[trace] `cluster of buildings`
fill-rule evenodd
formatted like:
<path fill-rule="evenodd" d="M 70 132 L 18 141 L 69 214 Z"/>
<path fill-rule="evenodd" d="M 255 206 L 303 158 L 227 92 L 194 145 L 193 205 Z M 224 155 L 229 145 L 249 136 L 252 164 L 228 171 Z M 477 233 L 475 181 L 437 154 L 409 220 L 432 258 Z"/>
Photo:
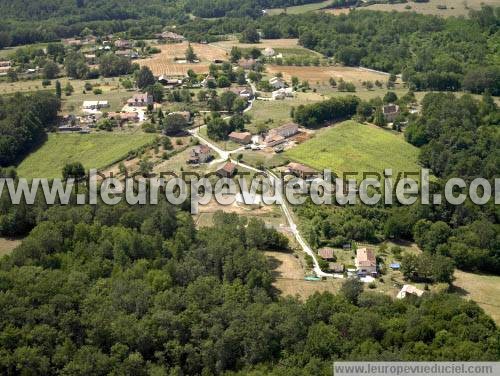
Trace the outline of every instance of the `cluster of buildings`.
<path fill-rule="evenodd" d="M 356 274 L 360 277 L 370 276 L 374 277 L 378 275 L 377 267 L 377 263 L 375 254 L 373 250 L 368 248 L 360 248 L 356 250 L 355 264 L 356 270 Z M 335 273 L 344 273 L 344 265 L 336 262 L 336 258 L 334 253 L 334 249 L 328 247 L 324 247 L 317 250 L 319 258 L 320 257 L 324 260 L 329 262 L 329 271 Z"/>

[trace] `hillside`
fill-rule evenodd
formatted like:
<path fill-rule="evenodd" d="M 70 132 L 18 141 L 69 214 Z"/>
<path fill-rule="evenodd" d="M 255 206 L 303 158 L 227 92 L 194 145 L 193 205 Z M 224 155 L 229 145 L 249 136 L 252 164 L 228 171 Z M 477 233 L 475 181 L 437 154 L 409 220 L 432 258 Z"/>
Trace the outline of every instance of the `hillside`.
<path fill-rule="evenodd" d="M 310 166 L 318 170 L 329 169 L 339 175 L 346 172 L 382 172 L 387 168 L 392 168 L 395 176 L 398 172 L 418 172 L 420 168 L 417 162 L 418 156 L 418 149 L 408 143 L 399 135 L 387 130 L 383 130 L 371 125 L 365 125 L 352 121 L 347 121 L 317 132 L 315 137 L 286 152 L 286 155 L 292 159 Z"/>

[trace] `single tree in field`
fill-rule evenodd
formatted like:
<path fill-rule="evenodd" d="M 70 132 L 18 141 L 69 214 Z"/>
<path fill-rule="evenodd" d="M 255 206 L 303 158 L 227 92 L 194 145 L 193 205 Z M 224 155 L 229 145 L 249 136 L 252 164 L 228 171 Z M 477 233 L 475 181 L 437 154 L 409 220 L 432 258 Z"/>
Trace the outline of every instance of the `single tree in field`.
<path fill-rule="evenodd" d="M 194 51 L 193 47 L 189 44 L 185 52 L 185 57 L 188 62 L 192 62 L 196 60 L 197 60 L 197 56 Z"/>
<path fill-rule="evenodd" d="M 377 107 L 374 114 L 374 121 L 373 119 L 374 124 L 380 127 L 384 127 L 386 125 L 386 121 L 381 107 Z"/>
<path fill-rule="evenodd" d="M 140 70 L 137 75 L 137 84 L 138 88 L 142 90 L 150 86 L 155 84 L 155 79 L 152 72 L 149 68 L 150 67 L 142 66 Z"/>
<path fill-rule="evenodd" d="M 59 98 L 60 99 L 62 95 L 62 91 L 61 84 L 59 81 L 56 81 L 55 88 L 57 98 Z"/>
<path fill-rule="evenodd" d="M 63 179 L 66 180 L 70 178 L 72 178 L 78 181 L 85 177 L 85 170 L 83 166 L 80 162 L 71 162 L 73 163 L 68 163 L 63 167 L 62 172 Z"/>

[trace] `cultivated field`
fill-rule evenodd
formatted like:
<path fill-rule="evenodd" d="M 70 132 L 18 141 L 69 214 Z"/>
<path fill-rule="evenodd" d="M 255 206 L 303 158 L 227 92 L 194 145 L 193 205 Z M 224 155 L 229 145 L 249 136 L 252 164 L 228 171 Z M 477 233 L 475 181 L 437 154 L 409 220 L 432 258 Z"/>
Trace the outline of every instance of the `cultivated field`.
<path fill-rule="evenodd" d="M 456 270 L 454 275 L 455 279 L 453 283 L 456 292 L 462 295 L 466 298 L 474 300 L 480 306 L 495 320 L 497 324 L 500 324 L 500 302 L 498 298 L 500 295 L 500 276 L 476 274 Z"/>
<path fill-rule="evenodd" d="M 49 134 L 47 141 L 37 150 L 24 159 L 22 163 L 18 166 L 17 170 L 19 177 L 32 178 L 36 177 L 51 178 L 61 177 L 61 171 L 65 164 L 69 162 L 81 162 L 87 170 L 91 168 L 103 168 L 120 159 L 126 156 L 129 151 L 136 149 L 152 141 L 156 136 L 152 134 L 146 134 L 138 131 L 134 133 L 113 133 L 103 132 L 88 134 Z"/>
<path fill-rule="evenodd" d="M 181 63 L 176 62 L 176 57 L 179 61 L 185 58 L 185 52 L 188 47 L 188 42 L 168 44 L 156 46 L 161 49 L 161 53 L 149 58 L 136 61 L 142 66 L 147 66 L 152 70 L 155 75 L 159 75 L 163 74 L 170 75 L 185 75 L 190 68 L 197 73 L 206 73 L 210 64 L 216 59 L 227 60 L 228 58 L 226 51 L 223 49 L 214 45 L 207 44 L 191 43 L 195 53 L 200 61 L 199 63 Z"/>
<path fill-rule="evenodd" d="M 405 141 L 402 135 L 378 128 L 376 126 L 359 124 L 354 121 L 347 121 L 321 130 L 316 133 L 315 137 L 285 152 L 285 155 L 291 159 L 310 166 L 318 170 L 330 169 L 339 175 L 346 172 L 382 172 L 387 168 L 392 168 L 395 178 L 398 172 L 419 172 L 420 168 L 417 162 L 418 149 Z"/>
<path fill-rule="evenodd" d="M 456 16 L 467 16 L 471 8 L 477 10 L 481 8 L 481 4 L 498 6 L 498 0 L 467 0 L 463 1 L 451 0 L 430 0 L 425 3 L 416 3 L 412 2 L 395 4 L 374 4 L 360 9 L 388 11 L 396 11 L 400 12 L 409 11 L 413 11 L 419 13 L 436 15 L 445 17 Z M 446 6 L 446 9 L 437 9 L 438 5 Z M 405 9 L 406 6 L 410 6 L 412 9 Z"/>
<path fill-rule="evenodd" d="M 311 84 L 324 85 L 328 85 L 329 79 L 333 77 L 337 81 L 341 78 L 345 81 L 354 83 L 357 87 L 361 87 L 361 83 L 364 81 L 374 81 L 378 80 L 385 83 L 388 78 L 388 74 L 379 73 L 354 67 L 334 66 L 328 66 L 324 67 L 318 66 L 304 66 L 300 67 L 294 66 L 289 66 L 267 65 L 267 72 L 270 74 L 276 74 L 277 72 L 281 72 L 286 80 L 290 81 L 292 76 L 298 77 L 301 80 L 307 80 Z"/>

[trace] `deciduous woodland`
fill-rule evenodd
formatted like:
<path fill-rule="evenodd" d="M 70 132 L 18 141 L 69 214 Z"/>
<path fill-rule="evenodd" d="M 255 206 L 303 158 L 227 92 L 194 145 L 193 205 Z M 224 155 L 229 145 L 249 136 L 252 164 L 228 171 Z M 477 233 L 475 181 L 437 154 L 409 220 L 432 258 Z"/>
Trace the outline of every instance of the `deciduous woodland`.
<path fill-rule="evenodd" d="M 430 169 L 430 193 L 443 195 L 447 180 L 458 177 L 468 184 L 477 178 L 485 178 L 493 188 L 500 174 L 500 7 L 473 5 L 466 16 L 448 18 L 441 4 L 436 16 L 412 12 L 373 12 L 357 1 L 337 0 L 315 4 L 315 0 L 42 0 L 38 1 L 0 0 L 0 189 L 0 375 L 242 375 L 331 375 L 334 360 L 423 361 L 498 361 L 500 357 L 500 308 L 496 294 L 500 272 L 500 210 L 493 198 L 478 206 L 468 197 L 462 204 L 395 204 L 317 205 L 308 199 L 301 206 L 264 206 L 257 193 L 249 204 L 241 201 L 227 207 L 211 201 L 192 216 L 189 202 L 173 207 L 163 198 L 158 205 L 77 205 L 77 194 L 87 190 L 82 182 L 92 168 L 122 180 L 131 175 L 146 177 L 183 172 L 234 177 L 240 172 L 316 177 L 326 167 L 337 177 L 350 170 L 361 175 L 391 169 L 402 174 Z M 73 192 L 69 205 L 46 205 L 40 189 L 33 204 L 12 204 L 3 184 L 8 177 L 15 182 L 35 178 L 76 178 L 79 192 Z M 413 9 L 413 0 L 400 9 Z M 456 186 L 456 195 L 468 191 Z"/>

